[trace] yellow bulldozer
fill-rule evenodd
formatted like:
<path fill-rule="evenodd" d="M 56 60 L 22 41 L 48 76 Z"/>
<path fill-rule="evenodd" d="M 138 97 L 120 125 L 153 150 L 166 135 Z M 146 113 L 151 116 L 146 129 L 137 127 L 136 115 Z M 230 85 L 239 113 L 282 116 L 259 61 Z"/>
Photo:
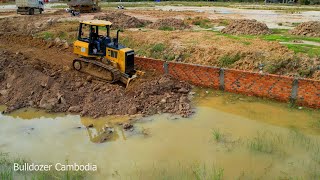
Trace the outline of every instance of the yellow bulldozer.
<path fill-rule="evenodd" d="M 76 70 L 87 73 L 105 81 L 112 83 L 120 81 L 124 83 L 127 87 L 132 80 L 139 76 L 143 74 L 143 72 L 135 70 L 134 57 L 134 50 L 126 47 L 118 43 L 119 39 L 119 34 L 120 30 L 118 30 L 116 34 L 116 38 L 110 38 L 110 28 L 112 24 L 111 22 L 102 20 L 91 20 L 89 21 L 84 21 L 80 22 L 79 26 L 78 39 L 73 43 L 74 53 L 80 57 L 73 60 L 73 66 Z"/>

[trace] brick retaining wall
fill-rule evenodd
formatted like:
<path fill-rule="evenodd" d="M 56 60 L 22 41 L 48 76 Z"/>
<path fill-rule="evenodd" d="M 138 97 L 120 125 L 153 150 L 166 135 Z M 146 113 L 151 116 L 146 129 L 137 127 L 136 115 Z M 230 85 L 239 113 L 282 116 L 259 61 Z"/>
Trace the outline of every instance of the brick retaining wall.
<path fill-rule="evenodd" d="M 265 97 L 282 101 L 289 101 L 291 95 L 293 78 L 274 75 L 269 75 L 250 72 L 238 70 L 228 69 L 225 72 L 225 90 L 229 92 L 241 93 L 244 94 L 262 97 Z"/>
<path fill-rule="evenodd" d="M 173 62 L 169 62 L 147 58 L 135 57 L 135 64 L 140 68 L 144 70 L 149 70 L 153 69 L 162 74 L 167 73 L 180 80 L 186 81 L 197 86 L 207 87 L 217 89 L 221 89 L 226 91 L 261 97 L 265 97 L 285 102 L 294 102 L 300 105 L 316 108 L 320 108 L 320 81 L 308 79 L 296 79 L 291 77 L 268 74 L 263 74 L 239 70 L 219 68 L 215 67 Z"/>
<path fill-rule="evenodd" d="M 297 103 L 301 105 L 317 108 L 320 108 L 320 81 L 316 81 L 309 79 L 300 79 L 298 80 L 298 84 Z"/>

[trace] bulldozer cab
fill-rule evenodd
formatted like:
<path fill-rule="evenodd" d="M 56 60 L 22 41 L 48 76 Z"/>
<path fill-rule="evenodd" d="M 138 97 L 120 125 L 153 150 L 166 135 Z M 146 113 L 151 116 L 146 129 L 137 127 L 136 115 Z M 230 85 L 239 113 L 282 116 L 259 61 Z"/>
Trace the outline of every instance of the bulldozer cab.
<path fill-rule="evenodd" d="M 76 70 L 86 72 L 101 79 L 105 80 L 111 83 L 119 81 L 123 82 L 127 86 L 133 80 L 144 73 L 135 69 L 134 62 L 134 50 L 124 46 L 118 43 L 120 30 L 117 31 L 115 39 L 110 37 L 110 28 L 112 24 L 111 22 L 102 20 L 91 20 L 89 21 L 81 21 L 79 27 L 78 38 L 73 44 L 73 52 L 80 57 L 73 60 L 73 66 Z"/>
<path fill-rule="evenodd" d="M 88 47 L 88 55 L 101 56 L 106 56 L 106 48 L 108 44 L 112 42 L 111 38 L 110 37 L 110 28 L 112 24 L 111 22 L 107 21 L 95 20 L 91 20 L 93 21 L 86 21 L 80 22 L 78 37 L 78 40 L 89 44 Z"/>

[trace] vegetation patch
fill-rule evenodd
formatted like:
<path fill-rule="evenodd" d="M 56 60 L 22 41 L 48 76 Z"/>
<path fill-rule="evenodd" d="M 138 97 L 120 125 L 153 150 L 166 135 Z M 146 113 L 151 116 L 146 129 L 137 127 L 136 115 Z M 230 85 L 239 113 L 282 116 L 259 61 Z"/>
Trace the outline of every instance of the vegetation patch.
<path fill-rule="evenodd" d="M 57 171 L 53 168 L 49 171 L 27 171 L 15 172 L 13 171 L 14 163 L 17 163 L 21 165 L 22 164 L 27 163 L 30 161 L 20 158 L 14 158 L 10 157 L 8 153 L 6 153 L 0 152 L 0 179 L 3 180 L 25 179 L 40 180 L 45 180 L 49 179 L 54 180 L 54 179 L 65 180 L 80 180 L 88 178 L 88 174 L 86 172 L 80 171 Z"/>
<path fill-rule="evenodd" d="M 224 138 L 224 134 L 218 129 L 213 129 L 212 131 L 212 135 L 213 139 L 217 142 L 222 142 Z"/>
<path fill-rule="evenodd" d="M 186 21 L 188 22 L 188 20 L 190 24 L 198 26 L 205 29 L 212 28 L 213 26 L 213 24 L 211 20 L 207 18 L 197 17 L 195 18 L 190 18 Z"/>
<path fill-rule="evenodd" d="M 223 67 L 228 67 L 234 63 L 241 59 L 241 55 L 238 53 L 234 55 L 232 55 L 226 54 L 228 55 L 223 55 L 223 56 L 219 58 L 219 65 Z"/>
<path fill-rule="evenodd" d="M 181 163 L 172 165 L 162 166 L 156 164 L 152 167 L 151 168 L 153 169 L 143 168 L 137 168 L 138 173 L 133 173 L 136 174 L 128 179 L 147 179 L 162 180 L 166 179 L 187 180 L 220 180 L 224 179 L 224 168 L 221 168 L 214 165 L 210 165 L 202 164 L 195 162 L 190 165 L 186 166 Z M 124 177 L 120 175 L 119 175 L 119 177 Z"/>
<path fill-rule="evenodd" d="M 162 26 L 157 29 L 161 30 L 166 31 L 171 31 L 176 30 L 172 27 L 168 26 Z"/>
<path fill-rule="evenodd" d="M 279 150 L 278 144 L 283 142 L 281 136 L 273 134 L 274 133 L 268 132 L 257 132 L 256 136 L 249 140 L 248 143 L 248 147 L 251 151 L 263 153 L 272 154 L 280 151 Z"/>

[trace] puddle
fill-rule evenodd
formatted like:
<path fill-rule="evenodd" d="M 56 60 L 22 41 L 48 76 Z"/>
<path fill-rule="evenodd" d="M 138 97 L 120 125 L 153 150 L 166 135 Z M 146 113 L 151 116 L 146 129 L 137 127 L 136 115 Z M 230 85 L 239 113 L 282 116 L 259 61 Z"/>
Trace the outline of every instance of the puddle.
<path fill-rule="evenodd" d="M 290 109 L 286 105 L 274 102 L 254 100 L 235 95 L 225 94 L 219 92 L 198 90 L 195 95 L 196 113 L 190 118 L 186 119 L 166 114 L 142 118 L 136 123 L 134 132 L 123 131 L 117 124 L 128 119 L 130 117 L 112 117 L 95 119 L 85 118 L 75 115 L 59 115 L 55 117 L 40 111 L 34 118 L 26 121 L 21 118 L 31 118 L 31 115 L 25 115 L 35 110 L 16 112 L 15 116 L 8 116 L 0 115 L 0 143 L 1 151 L 8 152 L 30 159 L 34 162 L 63 162 L 67 159 L 72 162 L 94 163 L 98 165 L 99 172 L 91 175 L 98 179 L 162 179 L 165 173 L 169 179 L 194 179 L 194 173 L 202 175 L 204 164 L 207 168 L 206 172 L 216 174 L 222 174 L 225 179 L 269 179 L 302 177 L 308 179 L 318 176 L 319 162 L 320 153 L 315 149 L 320 148 L 320 127 L 311 125 L 320 119 L 320 111 Z M 104 138 L 103 129 L 113 126 L 114 136 L 104 143 L 100 143 L 101 137 Z"/>

